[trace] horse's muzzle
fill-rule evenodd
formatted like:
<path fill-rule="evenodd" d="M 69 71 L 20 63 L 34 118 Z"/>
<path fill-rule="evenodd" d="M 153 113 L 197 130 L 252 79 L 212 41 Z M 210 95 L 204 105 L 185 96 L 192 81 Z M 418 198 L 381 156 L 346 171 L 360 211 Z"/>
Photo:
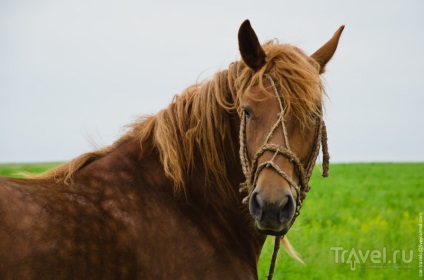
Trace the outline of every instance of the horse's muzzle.
<path fill-rule="evenodd" d="M 292 195 L 290 194 L 285 195 L 282 199 L 275 201 L 271 202 L 265 199 L 263 195 L 258 191 L 254 191 L 250 197 L 249 206 L 249 210 L 255 221 L 257 229 L 262 233 L 270 235 L 285 235 L 289 229 L 296 209 L 296 204 L 294 199 Z"/>

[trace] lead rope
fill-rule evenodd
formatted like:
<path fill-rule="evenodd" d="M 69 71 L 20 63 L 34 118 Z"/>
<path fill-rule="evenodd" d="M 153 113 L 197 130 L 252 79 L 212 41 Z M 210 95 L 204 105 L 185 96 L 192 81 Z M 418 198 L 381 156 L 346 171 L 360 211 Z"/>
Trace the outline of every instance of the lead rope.
<path fill-rule="evenodd" d="M 275 236 L 273 252 L 270 266 L 267 278 L 268 280 L 272 280 L 275 271 L 277 256 L 278 258 L 278 253 L 280 246 L 280 240 L 281 236 Z"/>
<path fill-rule="evenodd" d="M 314 147 L 305 170 L 298 158 L 293 154 L 290 148 L 289 142 L 284 120 L 284 108 L 273 79 L 267 74 L 264 75 L 270 81 L 279 104 L 280 109 L 279 118 L 271 128 L 270 132 L 267 136 L 263 145 L 256 153 L 252 161 L 249 161 L 246 144 L 246 116 L 243 110 L 240 113 L 241 120 L 239 133 L 240 151 L 240 158 L 243 172 L 247 180 L 240 185 L 239 191 L 248 193 L 242 202 L 246 205 L 256 184 L 259 173 L 262 169 L 271 167 L 291 185 L 295 190 L 297 194 L 297 206 L 296 211 L 290 225 L 290 228 L 299 215 L 303 200 L 306 198 L 306 194 L 310 189 L 308 183 L 313 171 L 316 159 L 319 153 L 320 146 L 322 147 L 323 159 L 323 169 L 322 176 L 327 178 L 329 169 L 329 158 L 326 127 L 324 122 L 320 117 L 316 122 L 316 136 L 314 142 Z M 300 187 L 283 171 L 273 162 L 278 153 L 284 156 L 294 165 L 300 181 Z M 280 245 L 280 240 L 285 236 L 276 236 L 274 246 L 270 267 L 267 279 L 272 280 L 274 274 L 278 252 Z M 282 147 L 274 144 L 267 144 L 280 123 L 282 126 L 286 147 Z M 265 162 L 258 166 L 258 159 L 267 151 L 274 152 L 274 156 L 269 161 Z"/>

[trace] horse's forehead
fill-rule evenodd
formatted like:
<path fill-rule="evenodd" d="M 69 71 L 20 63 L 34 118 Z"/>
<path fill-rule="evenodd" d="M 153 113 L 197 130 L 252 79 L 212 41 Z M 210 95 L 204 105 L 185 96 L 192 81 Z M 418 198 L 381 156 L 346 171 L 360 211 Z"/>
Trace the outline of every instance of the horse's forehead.
<path fill-rule="evenodd" d="M 259 83 L 259 81 L 255 83 L 246 90 L 243 94 L 243 98 L 247 100 L 255 101 L 259 101 L 266 100 L 270 98 L 274 95 L 273 89 L 271 84 L 267 79 L 263 78 Z"/>

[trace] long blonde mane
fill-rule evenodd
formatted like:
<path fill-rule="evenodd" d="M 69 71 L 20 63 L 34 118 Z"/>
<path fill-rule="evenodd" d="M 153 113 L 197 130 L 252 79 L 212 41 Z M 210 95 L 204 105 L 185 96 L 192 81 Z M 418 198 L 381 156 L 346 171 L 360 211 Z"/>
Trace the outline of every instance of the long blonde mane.
<path fill-rule="evenodd" d="M 321 115 L 322 99 L 324 92 L 319 73 L 319 67 L 317 63 L 299 49 L 290 45 L 282 45 L 274 40 L 262 45 L 266 55 L 266 64 L 256 73 L 241 62 L 232 63 L 227 70 L 217 72 L 210 80 L 192 85 L 174 99 L 168 107 L 155 115 L 143 118 L 131 126 L 129 131 L 111 146 L 89 153 L 80 156 L 70 162 L 36 177 L 37 179 L 51 180 L 71 184 L 73 177 L 77 171 L 91 162 L 107 154 L 128 139 L 138 138 L 143 148 L 143 143 L 149 139 L 153 139 L 153 146 L 158 150 L 165 174 L 174 184 L 176 193 L 185 189 L 186 183 L 194 170 L 196 161 L 201 160 L 205 175 L 205 185 L 212 186 L 218 194 L 227 195 L 231 189 L 228 176 L 233 172 L 227 168 L 239 160 L 238 153 L 238 117 L 237 113 L 240 109 L 240 102 L 244 92 L 254 85 L 264 86 L 263 75 L 267 73 L 272 76 L 283 99 L 287 112 L 292 112 L 301 127 L 306 127 L 310 125 L 313 118 Z"/>

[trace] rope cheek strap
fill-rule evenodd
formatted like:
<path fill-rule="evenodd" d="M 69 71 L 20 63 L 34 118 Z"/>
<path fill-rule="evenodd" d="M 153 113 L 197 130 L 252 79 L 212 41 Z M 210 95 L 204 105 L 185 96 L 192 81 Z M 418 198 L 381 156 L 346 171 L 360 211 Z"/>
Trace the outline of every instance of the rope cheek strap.
<path fill-rule="evenodd" d="M 329 168 L 329 158 L 327 140 L 327 134 L 324 121 L 319 117 L 316 122 L 315 138 L 312 151 L 308 162 L 305 169 L 300 161 L 292 151 L 290 147 L 289 141 L 284 119 L 284 115 L 285 111 L 280 96 L 273 80 L 267 73 L 265 76 L 270 82 L 279 104 L 280 110 L 279 117 L 275 124 L 273 125 L 262 146 L 256 153 L 252 160 L 249 160 L 246 143 L 246 114 L 241 110 L 241 121 L 239 134 L 240 148 L 240 156 L 242 168 L 246 181 L 240 185 L 240 192 L 247 191 L 247 196 L 243 199 L 243 203 L 247 203 L 256 185 L 260 172 L 265 168 L 272 168 L 283 178 L 287 181 L 296 192 L 297 202 L 296 211 L 291 221 L 290 228 L 300 213 L 303 201 L 306 197 L 306 193 L 311 189 L 308 183 L 311 176 L 321 145 L 323 154 L 323 177 L 327 177 Z M 298 186 L 274 161 L 278 155 L 282 155 L 288 159 L 294 166 L 300 181 Z M 285 143 L 285 147 L 268 143 L 275 131 L 281 124 Z M 280 247 L 275 244 L 268 279 L 272 279 L 274 271 L 278 248 Z M 273 156 L 270 160 L 258 165 L 259 158 L 267 151 L 274 152 Z M 277 236 L 274 241 L 279 243 L 281 236 Z"/>

